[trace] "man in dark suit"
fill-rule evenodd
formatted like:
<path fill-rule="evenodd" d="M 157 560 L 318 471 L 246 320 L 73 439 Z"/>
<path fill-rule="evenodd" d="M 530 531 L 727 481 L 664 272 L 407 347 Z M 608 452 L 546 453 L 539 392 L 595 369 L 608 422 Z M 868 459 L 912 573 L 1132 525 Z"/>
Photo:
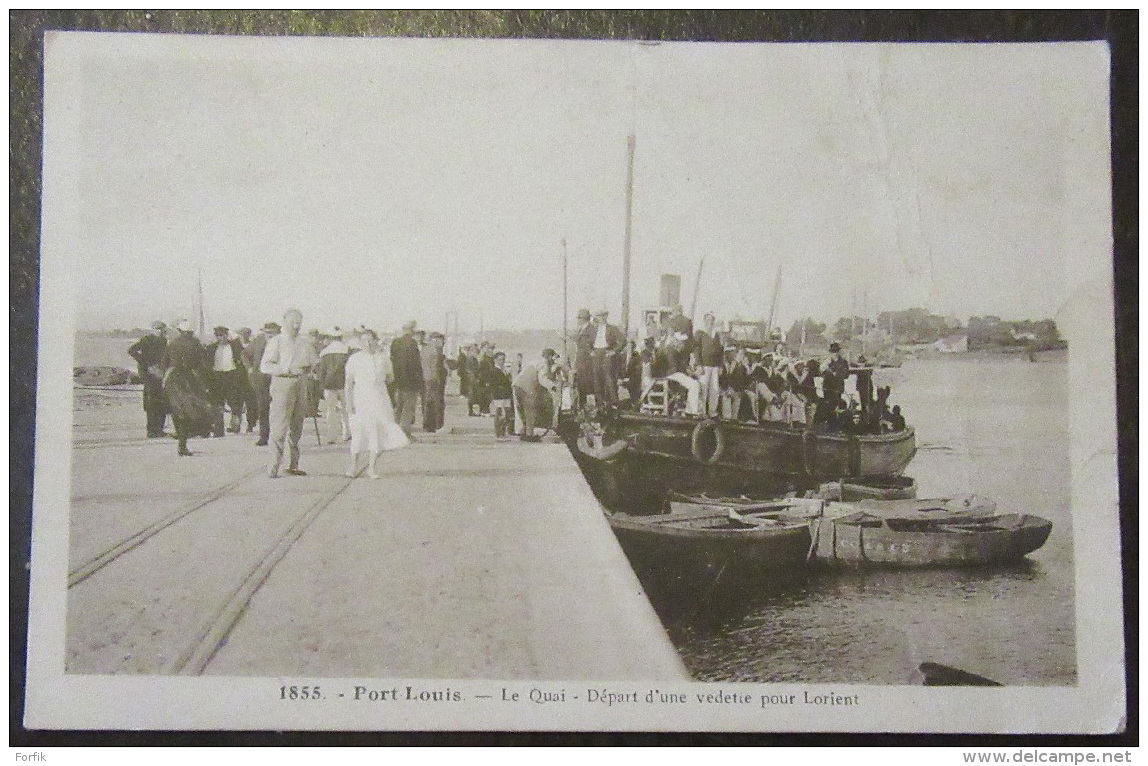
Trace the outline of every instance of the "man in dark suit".
<path fill-rule="evenodd" d="M 823 385 L 826 400 L 834 406 L 843 395 L 846 381 L 850 373 L 850 366 L 841 351 L 840 345 L 835 342 L 830 344 L 829 349 L 831 356 L 824 370 Z"/>
<path fill-rule="evenodd" d="M 128 353 L 137 363 L 138 373 L 143 383 L 143 406 L 146 417 L 146 434 L 148 438 L 163 437 L 167 412 L 167 408 L 163 393 L 164 361 L 167 349 L 166 326 L 163 322 L 157 320 L 151 324 L 151 332 L 129 348 Z"/>
<path fill-rule="evenodd" d="M 425 386 L 423 401 L 423 430 L 432 433 L 444 426 L 445 388 L 447 372 L 443 350 L 445 338 L 442 333 L 432 332 L 429 336 L 429 342 L 422 350 L 422 363 Z"/>
<path fill-rule="evenodd" d="M 590 311 L 586 309 L 579 309 L 577 316 L 577 327 L 575 339 L 575 366 L 574 370 L 575 386 L 578 399 L 577 405 L 580 410 L 587 396 L 595 393 L 595 382 L 592 355 L 597 326 L 592 321 Z"/>
<path fill-rule="evenodd" d="M 603 308 L 596 313 L 593 324 L 593 338 L 591 352 L 595 397 L 597 406 L 616 406 L 618 402 L 617 379 L 617 364 L 620 354 L 624 349 L 626 339 L 618 327 L 608 324 L 608 310 Z"/>
<path fill-rule="evenodd" d="M 188 448 L 187 441 L 191 435 L 205 435 L 216 418 L 215 407 L 210 401 L 203 380 L 205 369 L 205 349 L 193 333 L 190 323 L 186 320 L 180 320 L 176 325 L 177 334 L 167 346 L 164 365 L 167 369 L 164 381 L 164 396 L 170 409 L 177 440 L 177 451 L 180 456 L 189 456 L 193 454 Z"/>
<path fill-rule="evenodd" d="M 213 433 L 215 437 L 224 437 L 224 422 L 222 406 L 226 403 L 231 413 L 227 432 L 239 433 L 244 399 L 244 379 L 246 372 L 242 359 L 243 350 L 239 339 L 230 338 L 230 330 L 222 325 L 214 328 L 214 341 L 206 347 L 206 364 L 209 371 L 209 390 L 212 402 L 220 408 Z"/>
<path fill-rule="evenodd" d="M 420 350 L 415 334 L 416 322 L 412 320 L 403 325 L 403 334 L 392 342 L 390 352 L 394 378 L 396 419 L 403 430 L 410 438 L 413 430 L 418 399 L 425 387 Z"/>
<path fill-rule="evenodd" d="M 267 322 L 259 335 L 254 338 L 244 351 L 244 362 L 249 372 L 249 383 L 254 392 L 256 403 L 255 412 L 249 414 L 249 421 L 253 415 L 259 426 L 259 438 L 255 446 L 267 446 L 270 434 L 270 394 L 271 376 L 260 372 L 260 366 L 268 341 L 282 330 L 277 322 Z"/>
<path fill-rule="evenodd" d="M 236 332 L 240 344 L 242 362 L 247 373 L 241 379 L 243 402 L 243 407 L 248 433 L 253 432 L 257 421 L 258 405 L 255 389 L 251 386 L 250 373 L 251 368 L 248 359 L 248 351 L 254 339 L 251 328 L 243 327 Z"/>

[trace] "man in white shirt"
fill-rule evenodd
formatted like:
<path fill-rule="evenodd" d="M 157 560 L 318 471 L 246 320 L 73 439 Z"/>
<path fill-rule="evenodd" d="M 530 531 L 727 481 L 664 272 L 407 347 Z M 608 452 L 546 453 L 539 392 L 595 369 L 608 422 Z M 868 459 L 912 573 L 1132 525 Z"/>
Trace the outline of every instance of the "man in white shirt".
<path fill-rule="evenodd" d="M 261 373 L 271 376 L 270 437 L 275 449 L 275 459 L 269 471 L 270 478 L 278 478 L 285 448 L 289 448 L 289 463 L 285 473 L 294 476 L 306 475 L 299 467 L 299 445 L 304 420 L 308 411 L 306 377 L 318 362 L 317 354 L 309 338 L 300 335 L 303 314 L 297 309 L 292 308 L 285 311 L 283 333 L 270 339 L 263 354 L 260 366 Z"/>
<path fill-rule="evenodd" d="M 213 402 L 220 410 L 213 429 L 213 436 L 224 437 L 224 423 L 223 410 L 225 403 L 230 412 L 230 424 L 226 429 L 232 433 L 238 433 L 241 425 L 241 415 L 244 403 L 244 381 L 245 373 L 242 360 L 242 347 L 238 339 L 231 338 L 229 329 L 224 326 L 214 327 L 214 341 L 207 346 L 207 359 L 210 366 L 209 389 Z"/>

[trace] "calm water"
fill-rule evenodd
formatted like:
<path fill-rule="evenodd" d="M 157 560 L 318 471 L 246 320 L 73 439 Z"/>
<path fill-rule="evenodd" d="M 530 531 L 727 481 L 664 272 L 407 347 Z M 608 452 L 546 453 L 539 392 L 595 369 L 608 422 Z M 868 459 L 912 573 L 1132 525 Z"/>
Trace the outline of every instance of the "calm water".
<path fill-rule="evenodd" d="M 700 680 L 909 684 L 913 670 L 924 660 L 947 664 L 1009 684 L 1062 685 L 1076 682 L 1073 577 L 1067 415 L 1067 366 L 1064 362 L 1030 363 L 1021 359 L 910 361 L 899 372 L 890 403 L 900 404 L 917 431 L 919 451 L 906 473 L 917 478 L 920 498 L 976 493 L 996 500 L 1000 511 L 1036 514 L 1054 522 L 1049 541 L 1020 564 L 998 569 L 805 573 L 764 582 L 722 582 L 694 590 L 648 583 L 651 597 L 692 674 Z"/>

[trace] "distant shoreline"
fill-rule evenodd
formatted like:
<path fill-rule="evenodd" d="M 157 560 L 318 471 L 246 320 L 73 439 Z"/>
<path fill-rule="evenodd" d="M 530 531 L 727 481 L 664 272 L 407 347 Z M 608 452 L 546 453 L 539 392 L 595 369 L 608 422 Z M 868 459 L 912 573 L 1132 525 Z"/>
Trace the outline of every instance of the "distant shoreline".
<path fill-rule="evenodd" d="M 945 353 L 934 349 L 926 349 L 910 352 L 903 352 L 906 359 L 931 361 L 938 360 L 967 361 L 981 361 L 1002 358 L 1024 360 L 1031 354 L 1033 361 L 1040 362 L 1067 361 L 1068 355 L 1068 347 L 1051 349 L 1030 351 L 1024 347 L 1004 347 L 989 349 L 980 349 L 964 352 Z"/>
<path fill-rule="evenodd" d="M 76 332 L 74 339 L 74 350 L 73 367 L 89 367 L 104 366 L 121 368 L 134 373 L 136 364 L 127 354 L 127 349 L 140 337 L 105 331 L 81 331 Z M 904 360 L 970 362 L 996 360 L 1027 360 L 1029 351 L 1023 346 L 988 349 L 979 349 L 967 352 L 944 353 L 928 347 L 902 351 L 901 355 Z M 1034 362 L 1067 362 L 1068 348 L 1032 352 Z M 808 356 L 823 356 L 814 352 Z"/>

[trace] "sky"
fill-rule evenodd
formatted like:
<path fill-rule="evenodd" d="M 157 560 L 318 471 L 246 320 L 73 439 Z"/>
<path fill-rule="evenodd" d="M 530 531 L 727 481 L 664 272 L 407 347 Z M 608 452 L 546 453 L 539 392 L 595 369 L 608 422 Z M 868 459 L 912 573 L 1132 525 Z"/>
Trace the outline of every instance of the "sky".
<path fill-rule="evenodd" d="M 83 329 L 144 326 L 153 319 L 193 318 L 197 276 L 201 272 L 207 325 L 258 326 L 297 305 L 309 326 L 366 324 L 390 331 L 409 318 L 440 329 L 452 312 L 463 331 L 562 327 L 563 253 L 567 254 L 569 316 L 579 307 L 606 308 L 620 325 L 628 136 L 634 134 L 631 303 L 634 327 L 639 309 L 657 304 L 659 275 L 680 273 L 687 313 L 702 260 L 695 311 L 730 318 L 820 319 L 920 306 L 941 314 L 1054 319 L 1074 292 L 1069 262 L 1079 246 L 1064 225 L 1073 216 L 1108 216 L 1108 201 L 1075 187 L 1081 175 L 1108 174 L 1107 59 L 1103 45 L 711 44 L 570 41 L 256 38 L 74 33 L 52 35 L 46 51 L 45 227 L 53 227 L 52 246 L 73 259 L 78 325 Z"/>

